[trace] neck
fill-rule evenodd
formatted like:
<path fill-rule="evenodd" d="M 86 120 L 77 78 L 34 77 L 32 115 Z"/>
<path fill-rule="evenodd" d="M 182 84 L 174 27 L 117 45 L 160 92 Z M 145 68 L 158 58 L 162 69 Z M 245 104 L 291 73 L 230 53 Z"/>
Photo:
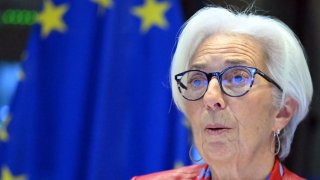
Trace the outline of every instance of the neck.
<path fill-rule="evenodd" d="M 265 180 L 266 178 L 270 173 L 271 172 L 275 162 L 275 158 L 273 154 L 269 153 L 268 153 L 262 158 L 244 158 L 244 156 L 239 156 L 235 158 L 230 159 L 226 161 L 214 161 L 214 164 L 210 163 L 210 167 L 212 178 L 212 179 L 217 180 L 217 179 L 221 180 L 228 179 L 258 179 Z"/>

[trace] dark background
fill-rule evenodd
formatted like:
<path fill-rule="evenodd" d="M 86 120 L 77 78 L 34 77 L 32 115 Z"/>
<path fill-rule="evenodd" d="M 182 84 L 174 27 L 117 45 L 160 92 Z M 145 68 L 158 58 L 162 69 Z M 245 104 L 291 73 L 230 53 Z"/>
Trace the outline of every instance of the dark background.
<path fill-rule="evenodd" d="M 319 74 L 320 65 L 319 61 L 320 55 L 320 0 L 256 0 L 254 6 L 258 14 L 274 16 L 283 21 L 297 34 L 305 48 L 308 57 L 310 70 L 314 85 L 314 96 L 309 115 L 298 128 L 295 134 L 291 152 L 285 163 L 287 167 L 302 176 L 312 179 L 317 177 L 320 178 L 320 137 L 319 108 L 320 104 L 319 95 L 319 88 L 320 72 Z M 5 62 L 19 62 L 23 56 L 30 29 L 30 25 L 20 24 L 12 24 L 4 23 L 3 16 L 7 9 L 16 9 L 35 10 L 40 8 L 42 0 L 0 0 L 0 61 Z M 250 5 L 253 1 L 235 0 L 201 0 L 181 0 L 184 10 L 185 19 L 189 18 L 195 11 L 207 4 L 213 4 L 225 7 L 232 6 L 238 9 L 243 10 Z"/>

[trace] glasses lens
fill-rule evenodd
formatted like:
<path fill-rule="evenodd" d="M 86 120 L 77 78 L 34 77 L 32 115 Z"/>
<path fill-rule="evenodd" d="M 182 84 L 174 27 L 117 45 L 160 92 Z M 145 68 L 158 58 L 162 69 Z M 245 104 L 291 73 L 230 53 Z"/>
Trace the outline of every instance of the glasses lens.
<path fill-rule="evenodd" d="M 244 94 L 250 89 L 252 82 L 253 78 L 250 71 L 246 68 L 242 67 L 234 67 L 236 68 L 227 69 L 229 70 L 225 71 L 221 78 L 221 82 L 224 92 L 231 96 L 240 96 Z"/>
<path fill-rule="evenodd" d="M 184 97 L 190 100 L 194 100 L 198 99 L 203 96 L 203 95 L 206 91 L 208 82 L 207 79 L 206 75 L 202 72 L 198 71 L 191 71 L 184 74 L 181 79 L 182 87 L 180 84 L 181 93 Z"/>

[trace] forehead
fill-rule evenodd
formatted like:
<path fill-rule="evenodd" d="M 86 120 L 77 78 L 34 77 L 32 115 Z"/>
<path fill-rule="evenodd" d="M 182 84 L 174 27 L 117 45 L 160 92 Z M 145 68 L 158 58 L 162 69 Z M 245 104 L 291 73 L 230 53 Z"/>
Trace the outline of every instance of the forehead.
<path fill-rule="evenodd" d="M 191 68 L 209 70 L 216 70 L 230 66 L 235 65 L 245 65 L 255 67 L 265 71 L 265 63 L 266 57 L 263 48 L 259 42 L 251 36 L 242 34 L 228 34 L 224 33 L 210 36 L 207 38 L 200 44 L 195 52 L 189 65 Z"/>

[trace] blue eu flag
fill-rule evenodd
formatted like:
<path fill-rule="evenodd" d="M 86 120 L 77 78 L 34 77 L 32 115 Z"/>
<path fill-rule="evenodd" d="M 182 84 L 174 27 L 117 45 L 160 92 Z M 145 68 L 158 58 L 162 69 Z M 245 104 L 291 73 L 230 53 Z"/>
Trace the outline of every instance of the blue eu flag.
<path fill-rule="evenodd" d="M 128 179 L 132 176 L 171 168 L 188 163 L 188 131 L 181 116 L 173 105 L 169 81 L 169 70 L 173 49 L 182 20 L 179 0 L 50 0 L 46 0 L 38 14 L 36 24 L 31 33 L 20 82 L 8 116 L 1 131 L 0 146 L 1 179 L 58 180 L 72 180 L 87 179 L 91 180 L 114 179 Z"/>

